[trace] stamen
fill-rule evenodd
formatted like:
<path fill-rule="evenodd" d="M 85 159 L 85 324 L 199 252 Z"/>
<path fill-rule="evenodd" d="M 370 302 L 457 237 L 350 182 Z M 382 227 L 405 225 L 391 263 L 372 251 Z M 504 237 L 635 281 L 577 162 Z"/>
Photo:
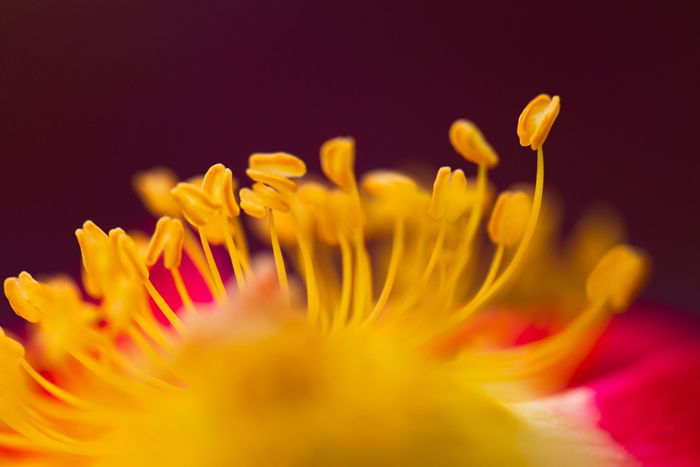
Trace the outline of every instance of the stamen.
<path fill-rule="evenodd" d="M 282 294 L 287 304 L 291 309 L 291 300 L 287 276 L 274 217 L 273 211 L 284 213 L 290 212 L 290 205 L 277 190 L 283 193 L 293 193 L 297 191 L 296 183 L 287 178 L 292 177 L 300 177 L 306 174 L 306 167 L 302 160 L 288 153 L 276 153 L 268 154 L 258 153 L 250 156 L 249 163 L 248 176 L 256 182 L 253 186 L 253 196 L 247 191 L 241 193 L 241 205 L 245 193 L 247 206 L 256 216 L 260 214 L 261 208 L 265 209 L 268 220 L 273 253 Z M 309 315 L 309 319 L 315 321 L 317 313 L 314 308 L 313 316 Z M 311 300 L 310 295 L 306 300 Z"/>
<path fill-rule="evenodd" d="M 352 192 L 357 190 L 354 172 L 355 150 L 355 144 L 353 138 L 345 138 L 339 137 L 326 141 L 321 148 L 321 164 L 322 170 L 328 179 L 346 192 Z"/>
<path fill-rule="evenodd" d="M 66 391 L 47 379 L 34 369 L 24 358 L 21 362 L 21 366 L 36 383 L 49 393 L 61 401 L 76 407 L 92 410 L 104 410 L 104 408 L 98 404 L 93 403 L 76 396 Z"/>
<path fill-rule="evenodd" d="M 220 302 L 228 301 L 228 297 L 219 271 L 213 256 L 206 232 L 205 228 L 210 221 L 216 217 L 216 211 L 222 204 L 216 200 L 208 193 L 198 186 L 187 183 L 179 183 L 172 191 L 172 195 L 180 207 L 186 219 L 198 229 L 201 244 L 211 275 L 214 279 L 216 293 L 215 298 Z"/>
<path fill-rule="evenodd" d="M 36 295 L 38 284 L 28 272 L 21 272 L 17 278 L 12 277 L 8 278 L 4 281 L 4 292 L 11 306 L 16 314 L 29 322 L 34 323 L 39 322 L 41 315 L 41 309 L 36 305 L 37 299 Z"/>
<path fill-rule="evenodd" d="M 364 177 L 362 182 L 363 190 L 370 195 L 380 199 L 394 207 L 394 211 L 396 216 L 392 248 L 387 275 L 380 295 L 368 317 L 367 322 L 374 321 L 387 303 L 396 278 L 400 259 L 403 254 L 405 217 L 410 214 L 417 191 L 416 183 L 409 178 L 397 173 L 386 171 L 375 171 Z"/>
<path fill-rule="evenodd" d="M 165 268 L 169 270 L 179 295 L 186 308 L 191 312 L 195 312 L 195 307 L 187 290 L 181 275 L 179 269 L 181 263 L 184 240 L 184 228 L 181 222 L 177 219 L 172 219 L 168 217 L 163 217 L 158 220 L 153 236 L 151 238 L 147 247 L 145 260 L 148 267 L 152 267 L 163 253 L 163 263 Z"/>
<path fill-rule="evenodd" d="M 449 180 L 451 173 L 450 167 L 441 167 L 438 171 L 434 182 L 431 200 L 428 209 L 428 215 L 437 220 L 439 220 L 443 218 L 449 192 Z"/>
<path fill-rule="evenodd" d="M 113 229 L 110 233 L 110 238 L 115 238 L 119 255 L 123 265 L 127 269 L 134 279 L 144 284 L 146 289 L 166 318 L 171 323 L 173 327 L 179 334 L 183 334 L 185 331 L 184 325 L 180 319 L 166 302 L 150 280 L 150 274 L 146 264 L 146 260 L 140 256 L 132 239 L 120 229 Z"/>
<path fill-rule="evenodd" d="M 487 190 L 488 180 L 488 170 L 486 165 L 479 165 L 477 171 L 476 192 L 463 236 L 456 254 L 456 261 L 449 276 L 446 281 L 445 289 L 447 292 L 446 307 L 451 307 L 453 302 L 453 296 L 457 288 L 456 284 L 464 270 L 473 256 L 473 245 L 478 228 L 481 222 Z"/>
<path fill-rule="evenodd" d="M 534 233 L 541 206 L 543 192 L 544 174 L 544 158 L 542 148 L 539 147 L 537 157 L 537 172 L 532 207 L 524 233 L 516 251 L 507 267 L 490 288 L 484 289 L 479 293 L 469 302 L 461 308 L 453 315 L 452 319 L 448 320 L 445 328 L 451 327 L 461 322 L 481 307 L 499 291 L 504 287 L 517 271 L 518 267 L 522 264 L 524 256 Z"/>
<path fill-rule="evenodd" d="M 530 101 L 521 114 L 518 121 L 517 132 L 522 146 L 529 146 L 534 150 L 538 150 L 542 145 L 546 139 L 560 111 L 560 100 L 559 96 L 555 96 L 551 99 L 549 95 L 541 94 Z"/>
<path fill-rule="evenodd" d="M 496 166 L 499 160 L 497 155 L 494 150 L 485 139 L 477 127 L 472 122 L 462 119 L 454 122 L 451 127 L 449 133 L 450 141 L 455 150 L 467 160 L 481 166 L 485 166 L 489 168 Z"/>
<path fill-rule="evenodd" d="M 333 323 L 335 329 L 346 325 L 349 317 L 352 294 L 353 276 L 353 257 L 350 245 L 345 235 L 339 235 L 338 242 L 341 253 L 342 273 L 341 295 L 340 304 L 337 315 Z"/>
<path fill-rule="evenodd" d="M 293 193 L 297 191 L 297 186 L 296 182 L 275 173 L 271 173 L 259 170 L 249 169 L 245 172 L 252 180 L 269 186 L 280 191 L 287 193 Z"/>
<path fill-rule="evenodd" d="M 271 208 L 267 208 L 267 214 L 270 228 L 271 242 L 273 250 L 273 254 L 276 266 L 280 288 L 283 298 L 290 309 L 291 307 L 291 301 L 288 281 L 286 271 L 275 224 L 274 218 Z"/>
<path fill-rule="evenodd" d="M 403 254 L 404 244 L 404 228 L 405 222 L 402 215 L 396 219 L 395 223 L 393 241 L 388 270 L 384 285 L 377 301 L 372 311 L 367 320 L 369 322 L 376 320 L 387 302 L 391 293 L 396 277 L 400 260 Z"/>
<path fill-rule="evenodd" d="M 589 299 L 595 303 L 605 303 L 614 310 L 621 311 L 627 308 L 632 300 L 642 288 L 648 277 L 649 266 L 647 258 L 642 252 L 627 245 L 618 245 L 609 250 L 598 263 L 588 278 L 586 285 L 586 292 Z"/>
<path fill-rule="evenodd" d="M 287 153 L 281 152 L 275 153 L 258 153 L 252 154 L 249 158 L 249 165 L 250 169 L 275 174 L 287 178 L 294 178 L 301 177 L 306 174 L 306 166 L 304 162 L 297 157 Z"/>
<path fill-rule="evenodd" d="M 294 225 L 297 236 L 297 240 L 302 260 L 307 291 L 307 316 L 311 324 L 315 324 L 319 318 L 320 302 L 319 292 L 314 265 L 311 243 L 308 237 L 308 228 L 303 227 L 299 220 L 297 212 L 298 207 L 294 206 L 291 211 L 292 220 Z"/>
<path fill-rule="evenodd" d="M 503 192 L 499 197 L 494 208 L 488 227 L 488 232 L 493 243 L 510 247 L 514 245 L 521 240 L 525 230 L 529 216 L 531 204 L 528 195 L 522 192 Z"/>

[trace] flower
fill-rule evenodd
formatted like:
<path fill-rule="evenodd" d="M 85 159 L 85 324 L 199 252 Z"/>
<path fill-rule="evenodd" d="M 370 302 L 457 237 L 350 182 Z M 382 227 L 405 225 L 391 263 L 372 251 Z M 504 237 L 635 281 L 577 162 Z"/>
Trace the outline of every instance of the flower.
<path fill-rule="evenodd" d="M 617 241 L 610 223 L 598 223 L 578 240 L 567 265 L 555 260 L 550 243 L 552 216 L 543 192 L 544 162 L 543 145 L 559 111 L 559 98 L 541 95 L 527 105 L 517 125 L 522 144 L 536 150 L 537 169 L 534 188 L 504 191 L 494 202 L 487 172 L 498 164 L 496 152 L 473 123 L 458 119 L 448 133 L 455 151 L 477 168 L 476 180 L 469 180 L 462 169 L 440 168 L 430 191 L 405 173 L 372 171 L 358 181 L 354 172 L 355 146 L 352 138 L 333 138 L 321 147 L 321 167 L 330 184 L 303 180 L 307 166 L 297 157 L 284 152 L 252 154 L 247 172 L 254 185 L 239 190 L 231 170 L 217 163 L 202 176 L 182 183 L 164 168 L 137 175 L 135 185 L 147 208 L 160 218 L 151 238 L 117 228 L 106 232 L 88 220 L 76 233 L 83 263 L 82 290 L 65 276 L 38 281 L 25 271 L 5 281 L 4 291 L 15 313 L 34 324 L 24 344 L 0 331 L 2 402 L 0 406 L 0 455 L 19 465 L 349 465 L 560 465 L 563 456 L 573 465 L 630 464 L 635 451 L 599 423 L 602 411 L 595 398 L 606 392 L 596 386 L 565 387 L 612 317 L 627 308 L 646 279 L 647 261 L 643 252 Z M 241 214 L 252 217 L 254 230 L 270 242 L 273 260 L 251 258 Z M 554 308 L 540 338 L 522 344 L 518 337 L 549 308 Z M 234 279 L 227 281 L 217 252 L 226 250 Z M 488 245 L 479 233 L 488 210 Z M 493 257 L 482 272 L 481 257 L 490 250 Z"/>

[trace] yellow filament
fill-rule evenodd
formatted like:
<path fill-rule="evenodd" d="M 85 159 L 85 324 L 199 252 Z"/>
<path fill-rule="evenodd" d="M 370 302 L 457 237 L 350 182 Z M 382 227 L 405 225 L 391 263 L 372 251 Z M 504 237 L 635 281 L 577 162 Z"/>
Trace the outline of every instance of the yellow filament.
<path fill-rule="evenodd" d="M 481 369 L 478 373 L 481 378 L 485 377 L 492 381 L 499 380 L 511 380 L 515 378 L 524 378 L 546 370 L 553 365 L 561 361 L 571 359 L 572 352 L 585 352 L 588 345 L 593 342 L 607 321 L 605 303 L 597 303 L 590 305 L 562 330 L 553 335 L 532 343 L 504 350 L 480 352 L 473 360 L 469 360 L 472 370 Z"/>
<path fill-rule="evenodd" d="M 478 165 L 476 194 L 474 204 L 469 216 L 463 237 L 458 248 L 456 256 L 456 264 L 454 265 L 446 282 L 447 299 L 446 304 L 450 307 L 456 288 L 456 284 L 459 279 L 462 272 L 471 259 L 472 247 L 477 232 L 482 219 L 484 199 L 486 195 L 486 189 L 488 181 L 488 168 L 484 165 Z"/>
<path fill-rule="evenodd" d="M 139 328 L 150 338 L 163 349 L 172 349 L 173 345 L 162 331 L 159 325 L 155 321 L 149 311 L 147 316 L 149 316 L 150 320 L 142 314 L 136 313 L 134 316 L 134 321 Z"/>
<path fill-rule="evenodd" d="M 49 433 L 58 434 L 46 427 L 39 428 L 25 420 L 14 420 L 6 419 L 5 422 L 8 426 L 37 445 L 57 451 L 62 452 L 80 455 L 96 455 L 105 453 L 101 450 L 95 449 L 96 445 L 93 442 L 88 445 L 84 444 L 79 444 L 74 440 L 70 443 L 60 441 L 49 435 Z"/>
<path fill-rule="evenodd" d="M 200 241 L 202 246 L 211 275 L 214 279 L 216 286 L 213 294 L 218 303 L 226 302 L 228 298 L 222 279 L 215 261 L 204 229 L 200 227 L 199 230 Z"/>
<path fill-rule="evenodd" d="M 477 294 L 482 293 L 481 290 L 487 290 L 493 283 L 500 268 L 505 250 L 505 245 L 499 244 L 496 249 L 493 258 L 486 276 L 480 290 Z"/>
<path fill-rule="evenodd" d="M 177 387 L 158 378 L 145 373 L 138 368 L 118 351 L 112 347 L 103 346 L 102 349 L 105 355 L 121 366 L 121 367 L 129 372 L 134 376 L 156 388 L 164 390 L 169 390 L 176 389 Z"/>
<path fill-rule="evenodd" d="M 235 242 L 238 246 L 241 254 L 241 259 L 242 265 L 247 277 L 252 278 L 253 274 L 250 265 L 250 255 L 246 237 L 240 219 L 240 217 L 236 217 L 234 221 L 234 238 Z"/>
<path fill-rule="evenodd" d="M 144 284 L 150 296 L 151 296 L 158 307 L 177 332 L 182 335 L 185 331 L 184 325 L 178 316 L 174 312 L 154 286 L 150 280 L 147 280 Z"/>
<path fill-rule="evenodd" d="M 276 267 L 280 289 L 284 300 L 288 307 L 291 308 L 291 302 L 289 286 L 285 267 L 278 236 L 271 208 L 267 208 L 267 214 L 269 221 L 270 233 L 274 259 Z"/>
<path fill-rule="evenodd" d="M 201 276 L 205 282 L 212 296 L 216 296 L 216 285 L 209 270 L 207 261 L 200 245 L 192 234 L 189 229 L 185 229 L 183 248 L 188 256 L 192 261 Z"/>
<path fill-rule="evenodd" d="M 319 317 L 320 300 L 318 287 L 314 267 L 311 245 L 304 229 L 302 228 L 297 215 L 295 209 L 291 209 L 291 214 L 292 218 L 297 234 L 297 240 L 303 265 L 307 292 L 307 317 L 310 323 L 315 324 Z"/>
<path fill-rule="evenodd" d="M 368 319 L 368 322 L 375 321 L 383 309 L 387 302 L 391 293 L 398 269 L 399 261 L 403 254 L 404 242 L 404 228 L 405 222 L 403 217 L 398 217 L 395 222 L 393 243 L 387 275 L 383 288 L 377 301 Z"/>
<path fill-rule="evenodd" d="M 429 279 L 438 260 L 443 248 L 446 233 L 447 229 L 447 222 L 443 220 L 441 223 L 437 238 L 430 256 L 428 263 L 421 279 L 421 283 L 426 283 Z"/>
<path fill-rule="evenodd" d="M 22 367 L 36 383 L 49 393 L 59 400 L 67 403 L 76 407 L 91 409 L 101 409 L 99 405 L 89 402 L 66 391 L 47 379 L 34 369 L 25 359 L 20 362 Z"/>
<path fill-rule="evenodd" d="M 223 218 L 221 222 L 223 227 L 226 247 L 228 252 L 234 273 L 239 289 L 244 290 L 246 283 L 242 267 L 241 255 L 234 242 L 232 233 L 227 219 Z"/>
<path fill-rule="evenodd" d="M 151 361 L 158 364 L 162 366 L 163 361 L 160 355 L 155 351 L 153 347 L 144 337 L 138 330 L 132 327 L 132 328 L 127 329 L 127 334 L 137 347 L 150 358 Z"/>
<path fill-rule="evenodd" d="M 334 329 L 344 326 L 347 322 L 349 314 L 351 299 L 353 280 L 353 260 L 351 248 L 345 235 L 341 234 L 339 237 L 339 246 L 341 251 L 342 273 L 341 295 L 339 308 L 333 324 Z"/>
<path fill-rule="evenodd" d="M 115 388 L 120 390 L 126 394 L 130 395 L 135 393 L 136 387 L 133 380 L 123 378 L 110 371 L 99 362 L 81 352 L 77 352 L 69 351 L 71 356 L 82 365 L 98 377 L 111 385 Z"/>
<path fill-rule="evenodd" d="M 532 208 L 524 234 L 511 261 L 503 272 L 489 289 L 484 289 L 479 293 L 468 303 L 455 313 L 453 319 L 449 320 L 446 327 L 451 327 L 459 323 L 481 307 L 500 290 L 504 287 L 517 271 L 522 262 L 535 230 L 541 206 L 543 192 L 544 174 L 544 159 L 542 147 L 537 150 L 537 171 Z"/>
<path fill-rule="evenodd" d="M 355 280 L 354 282 L 355 288 L 353 312 L 350 322 L 356 324 L 360 323 L 365 317 L 366 312 L 370 309 L 372 299 L 371 280 L 372 282 L 371 268 L 367 251 L 365 247 L 363 234 L 361 230 L 357 229 L 354 236 L 354 247 L 356 260 L 355 265 Z"/>
<path fill-rule="evenodd" d="M 399 314 L 407 312 L 419 299 L 428 283 L 443 249 L 447 228 L 447 221 L 443 219 L 441 222 L 437 237 L 430 254 L 428 262 L 419 282 L 416 286 L 411 288 L 402 304 L 397 311 Z"/>
<path fill-rule="evenodd" d="M 187 289 L 181 274 L 178 268 L 174 268 L 170 270 L 173 281 L 180 297 L 183 303 L 187 309 L 191 312 L 195 312 L 196 310 L 190 295 Z"/>

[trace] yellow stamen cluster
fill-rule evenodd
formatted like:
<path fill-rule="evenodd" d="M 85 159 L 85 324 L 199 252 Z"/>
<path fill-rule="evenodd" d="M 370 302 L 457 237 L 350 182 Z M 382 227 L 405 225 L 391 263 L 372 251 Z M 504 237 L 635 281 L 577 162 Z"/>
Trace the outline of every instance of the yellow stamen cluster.
<path fill-rule="evenodd" d="M 38 326 L 36 347 L 45 353 L 26 358 L 23 345 L 0 332 L 0 358 L 6 371 L 0 378 L 6 397 L 0 405 L 0 445 L 41 455 L 52 454 L 64 461 L 122 458 L 111 436 L 126 426 L 138 429 L 138 425 L 118 424 L 133 415 L 162 410 L 166 432 L 175 410 L 199 407 L 192 397 L 205 387 L 208 400 L 230 400 L 217 381 L 202 383 L 203 374 L 225 378 L 216 365 L 202 369 L 198 357 L 211 344 L 199 342 L 186 323 L 202 311 L 191 297 L 187 258 L 223 310 L 245 303 L 239 297 L 255 293 L 256 277 L 241 219 L 243 212 L 270 241 L 277 274 L 277 287 L 286 318 L 339 349 L 347 344 L 343 336 L 381 335 L 400 340 L 411 352 L 443 355 L 441 348 L 505 292 L 521 271 L 534 236 L 543 198 L 544 158 L 542 147 L 559 112 L 560 98 L 540 95 L 528 104 L 517 123 L 520 143 L 537 151 L 537 169 L 533 192 L 504 191 L 491 207 L 487 172 L 498 164 L 498 155 L 473 123 L 458 119 L 449 130 L 449 139 L 457 154 L 476 166 L 474 180 L 466 178 L 471 169 L 439 168 L 431 190 L 404 174 L 385 170 L 366 173 L 359 186 L 354 172 L 355 146 L 352 138 L 334 138 L 321 145 L 320 167 L 330 183 L 295 180 L 307 175 L 304 161 L 285 152 L 252 154 L 246 172 L 253 186 L 239 188 L 231 170 L 217 163 L 202 176 L 181 183 L 165 168 L 139 174 L 134 184 L 149 210 L 160 218 L 148 241 L 117 228 L 106 233 L 89 220 L 76 233 L 82 256 L 84 290 L 93 300 L 83 300 L 79 288 L 65 277 L 41 282 L 25 272 L 5 281 L 4 292 L 17 315 Z M 553 336 L 515 350 L 483 350 L 476 341 L 457 345 L 471 350 L 449 362 L 456 379 L 483 390 L 493 383 L 531 378 L 563 362 L 598 333 L 611 312 L 625 309 L 643 284 L 647 269 L 645 255 L 623 244 L 604 256 L 588 277 L 583 311 Z M 261 374 L 272 381 L 262 394 L 233 392 L 244 400 L 274 400 L 274 404 L 292 404 L 294 398 L 318 390 L 302 375 L 278 380 L 265 370 Z M 258 374 L 243 366 L 252 360 L 267 366 L 266 355 L 281 356 L 263 345 L 259 355 L 221 353 L 224 347 L 235 353 L 238 344 L 219 345 L 211 355 L 236 366 L 235 377 Z M 226 288 L 213 247 L 223 246 L 228 254 L 236 283 Z M 188 314 L 180 312 L 163 291 L 173 286 Z M 156 279 L 152 272 L 160 260 L 171 279 Z M 486 232 L 493 245 L 484 244 L 481 226 L 490 209 Z M 287 277 L 291 273 L 305 284 L 305 291 L 297 290 Z M 344 395 L 355 394 L 335 387 L 325 375 L 319 386 L 330 385 Z M 481 268 L 483 252 L 493 252 L 488 268 Z M 311 374 L 315 365 L 303 351 L 301 358 Z M 341 381 L 359 377 L 337 369 Z M 284 397 L 278 395 L 280 383 L 291 385 Z M 259 430 L 275 430 L 275 418 Z M 285 374 L 285 365 L 274 363 L 275 371 Z M 344 351 L 332 357 L 347 363 Z M 185 354 L 197 342 L 191 361 Z M 411 372 L 410 385 L 422 379 Z M 294 320 L 294 316 L 306 316 L 304 325 Z M 54 372 L 51 379 L 35 368 Z M 248 401 L 235 410 L 248 411 Z M 282 423 L 288 434 L 295 429 Z M 294 341 L 292 357 L 300 344 Z"/>

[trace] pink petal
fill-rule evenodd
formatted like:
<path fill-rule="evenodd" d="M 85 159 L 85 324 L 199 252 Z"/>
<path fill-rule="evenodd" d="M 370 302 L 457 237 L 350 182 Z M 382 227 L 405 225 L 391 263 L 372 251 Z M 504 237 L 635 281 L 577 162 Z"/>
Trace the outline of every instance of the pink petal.
<path fill-rule="evenodd" d="M 579 380 L 590 381 L 584 385 L 595 391 L 595 403 L 600 413 L 599 426 L 643 465 L 665 467 L 700 466 L 700 344 L 697 339 L 700 334 L 700 319 L 668 310 L 646 306 L 615 318 L 578 376 Z"/>

